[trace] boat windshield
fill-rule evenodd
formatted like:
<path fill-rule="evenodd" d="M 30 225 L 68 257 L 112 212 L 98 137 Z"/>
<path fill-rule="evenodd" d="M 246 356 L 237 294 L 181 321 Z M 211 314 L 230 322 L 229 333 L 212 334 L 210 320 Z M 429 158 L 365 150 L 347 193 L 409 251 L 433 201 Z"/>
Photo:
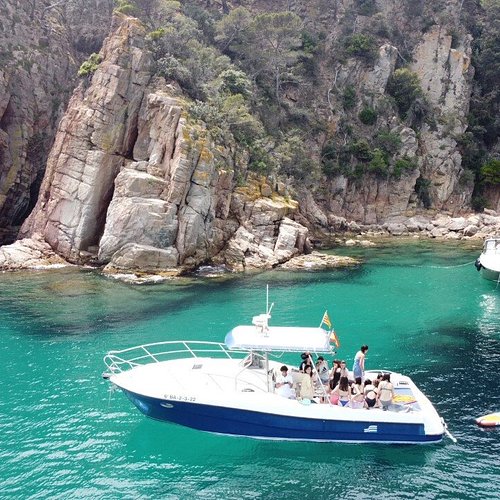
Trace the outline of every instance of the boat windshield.
<path fill-rule="evenodd" d="M 484 245 L 483 252 L 489 254 L 500 254 L 500 239 L 488 239 L 490 240 L 486 240 Z"/>

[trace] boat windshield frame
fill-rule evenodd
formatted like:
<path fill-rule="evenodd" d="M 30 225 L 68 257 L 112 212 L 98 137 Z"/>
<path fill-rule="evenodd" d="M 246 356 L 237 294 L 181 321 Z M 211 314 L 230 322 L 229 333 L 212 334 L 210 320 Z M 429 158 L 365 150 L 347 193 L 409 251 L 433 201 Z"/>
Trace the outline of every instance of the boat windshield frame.
<path fill-rule="evenodd" d="M 249 349 L 229 349 L 223 343 L 203 341 L 185 340 L 180 341 L 165 341 L 140 345 L 120 350 L 109 351 L 104 357 L 104 362 L 110 372 L 116 374 L 136 367 L 142 365 L 146 365 L 152 363 L 158 363 L 184 357 L 200 358 L 209 356 L 233 359 L 238 359 L 243 358 L 249 354 Z"/>
<path fill-rule="evenodd" d="M 489 238 L 485 240 L 482 253 L 486 255 L 490 255 L 499 254 L 500 256 L 500 238 Z"/>

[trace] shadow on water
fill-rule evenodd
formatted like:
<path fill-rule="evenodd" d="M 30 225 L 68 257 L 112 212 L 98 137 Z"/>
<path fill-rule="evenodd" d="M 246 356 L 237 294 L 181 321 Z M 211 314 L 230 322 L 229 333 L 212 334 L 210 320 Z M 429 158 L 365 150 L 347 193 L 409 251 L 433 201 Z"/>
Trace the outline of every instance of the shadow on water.
<path fill-rule="evenodd" d="M 232 295 L 233 291 L 256 290 L 254 297 L 261 297 L 265 292 L 265 287 L 268 283 L 271 290 L 277 291 L 290 288 L 333 282 L 340 283 L 352 283 L 364 279 L 368 272 L 360 266 L 326 272 L 315 271 L 297 273 L 291 272 L 267 272 L 219 278 L 185 278 L 162 284 L 141 286 L 114 281 L 103 277 L 95 271 L 81 270 L 68 270 L 29 274 L 29 280 L 23 275 L 12 275 L 5 279 L 0 297 L 0 309 L 6 320 L 11 319 L 13 329 L 24 335 L 41 335 L 45 337 L 55 337 L 93 334 L 133 326 L 151 318 L 183 313 L 199 305 L 200 295 L 222 300 Z"/>
<path fill-rule="evenodd" d="M 197 461 L 204 464 L 218 462 L 246 462 L 251 459 L 254 463 L 262 462 L 267 463 L 299 460 L 297 461 L 326 465 L 334 463 L 339 460 L 345 463 L 363 458 L 364 461 L 388 465 L 406 464 L 411 465 L 423 465 L 443 444 L 424 446 L 413 445 L 351 444 L 271 441 L 215 435 L 171 424 L 153 421 L 141 416 L 141 420 L 128 436 L 127 445 L 128 452 L 132 454 L 135 460 L 141 461 L 147 455 L 153 453 L 156 459 L 166 463 L 176 463 L 191 462 L 193 457 L 193 446 L 197 451 Z"/>

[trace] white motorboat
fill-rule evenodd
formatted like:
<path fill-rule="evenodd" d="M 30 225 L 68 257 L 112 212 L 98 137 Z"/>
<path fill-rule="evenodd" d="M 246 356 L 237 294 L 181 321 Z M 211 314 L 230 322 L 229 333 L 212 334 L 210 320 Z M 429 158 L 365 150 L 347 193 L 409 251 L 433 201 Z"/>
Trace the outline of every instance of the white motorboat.
<path fill-rule="evenodd" d="M 482 252 L 475 262 L 476 269 L 481 272 L 483 278 L 497 282 L 500 280 L 500 238 L 489 238 L 485 240 Z"/>
<path fill-rule="evenodd" d="M 213 433 L 262 439 L 331 442 L 438 443 L 446 432 L 446 425 L 429 400 L 416 386 L 408 376 L 390 372 L 396 396 L 389 410 L 344 407 L 321 401 L 329 401 L 322 384 L 314 400 L 285 398 L 275 390 L 275 379 L 284 361 L 272 359 L 276 354 L 309 352 L 316 354 L 335 354 L 330 343 L 333 333 L 320 328 L 282 327 L 269 326 L 270 309 L 267 313 L 254 317 L 251 325 L 237 326 L 226 335 L 224 343 L 192 341 L 171 341 L 154 343 L 108 353 L 104 359 L 109 371 L 102 375 L 122 391 L 141 412 L 151 418 Z M 288 365 L 295 383 L 299 385 L 302 375 L 298 369 Z M 380 370 L 366 371 L 366 378 L 376 377 Z"/>

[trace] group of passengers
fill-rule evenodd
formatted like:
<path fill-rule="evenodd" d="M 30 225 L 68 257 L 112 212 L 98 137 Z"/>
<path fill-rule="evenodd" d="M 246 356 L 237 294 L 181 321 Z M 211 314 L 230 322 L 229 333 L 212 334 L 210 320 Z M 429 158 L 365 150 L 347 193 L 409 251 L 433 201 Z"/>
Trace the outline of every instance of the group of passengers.
<path fill-rule="evenodd" d="M 393 400 L 394 396 L 394 388 L 391 382 L 389 373 L 380 373 L 375 380 L 365 379 L 363 382 L 364 368 L 364 356 L 369 346 L 362 346 L 361 350 L 356 354 L 353 370 L 354 379 L 351 379 L 344 360 L 334 360 L 332 369 L 330 371 L 327 361 L 319 355 L 313 370 L 312 357 L 309 352 L 302 354 L 302 361 L 299 367 L 299 371 L 301 375 L 299 386 L 297 393 L 294 387 L 293 377 L 288 372 L 287 366 L 281 366 L 281 373 L 276 379 L 276 392 L 281 396 L 293 399 L 297 397 L 301 399 L 360 409 L 365 408 L 369 409 L 377 407 L 387 411 Z"/>

